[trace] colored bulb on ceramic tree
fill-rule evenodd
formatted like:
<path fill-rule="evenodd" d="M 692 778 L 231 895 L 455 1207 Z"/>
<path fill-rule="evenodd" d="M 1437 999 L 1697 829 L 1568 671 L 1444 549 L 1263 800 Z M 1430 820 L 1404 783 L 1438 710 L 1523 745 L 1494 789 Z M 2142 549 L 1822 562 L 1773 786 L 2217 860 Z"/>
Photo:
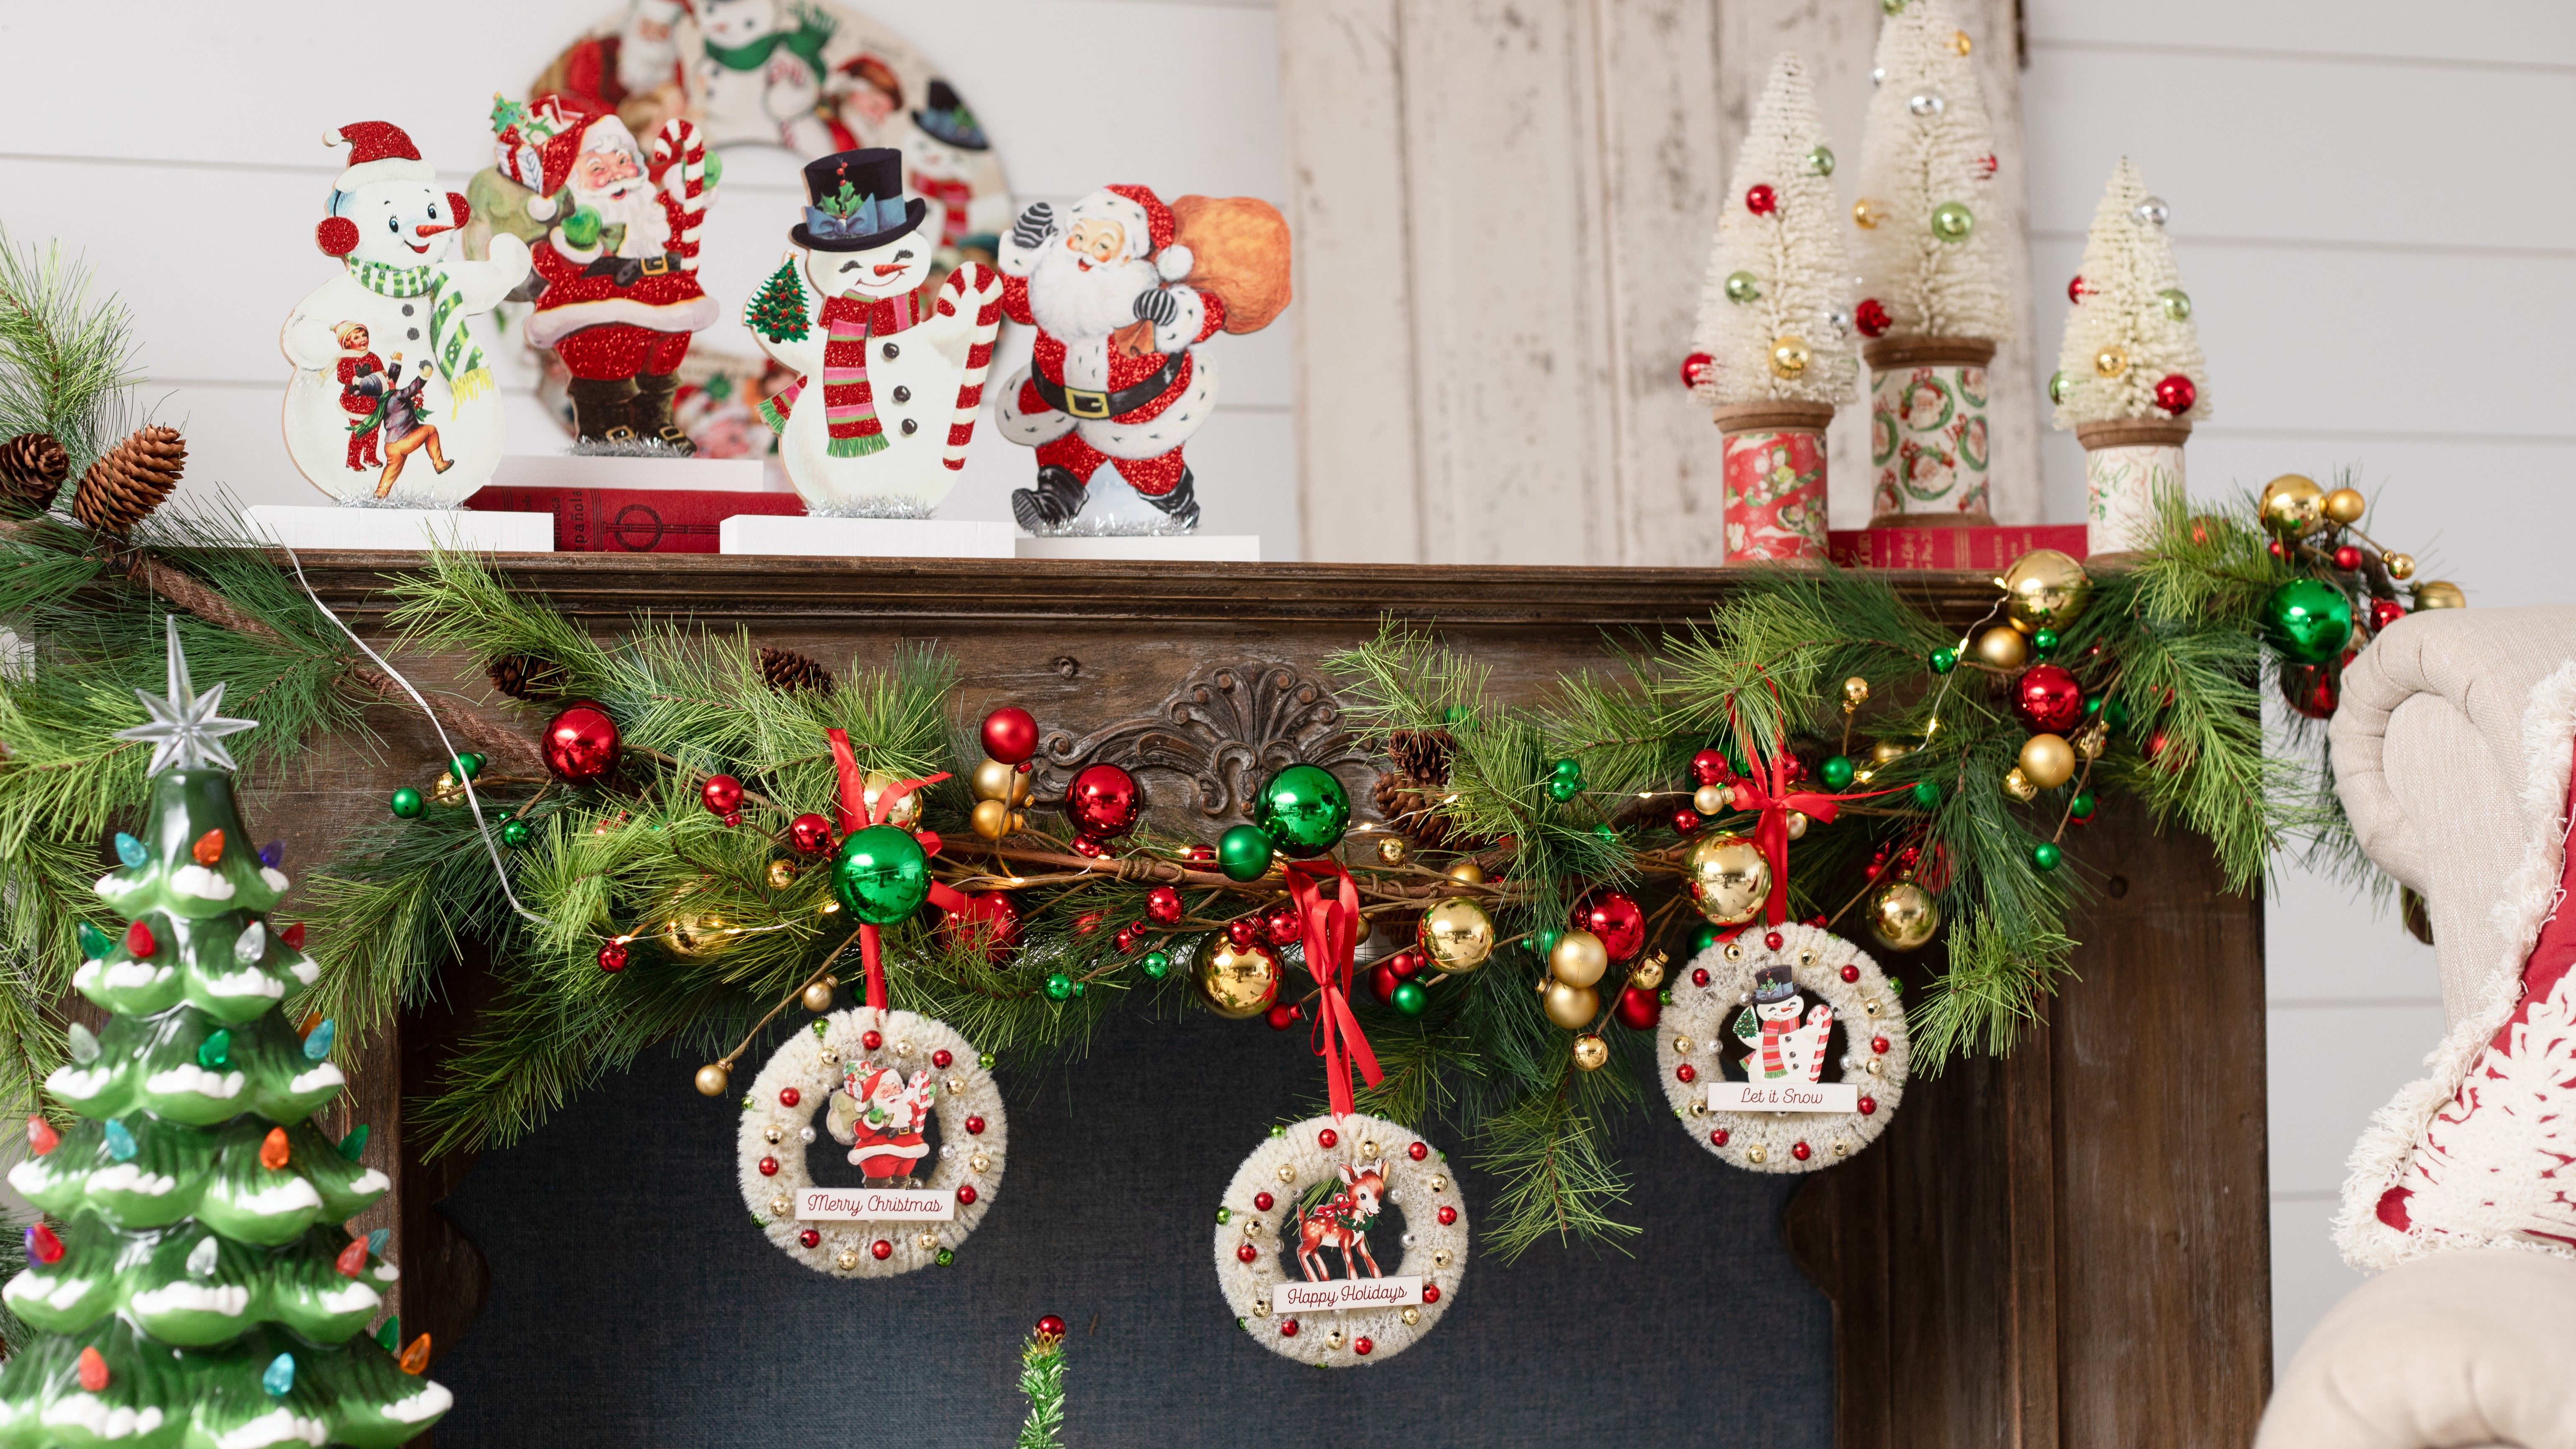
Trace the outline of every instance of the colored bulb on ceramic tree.
<path fill-rule="evenodd" d="M 1269 868 L 1274 849 L 1272 839 L 1259 827 L 1241 824 L 1225 831 L 1217 847 L 1218 865 L 1230 880 L 1246 883 L 1259 879 Z"/>
<path fill-rule="evenodd" d="M 140 868 L 149 860 L 148 851 L 141 841 L 129 833 L 117 832 L 114 843 L 121 864 L 129 868 Z"/>
<path fill-rule="evenodd" d="M 1254 802 L 1253 822 L 1280 852 L 1302 859 L 1322 855 L 1340 842 L 1352 811 L 1347 791 L 1336 776 L 1319 766 L 1299 763 L 1280 770 L 1261 785 Z"/>
<path fill-rule="evenodd" d="M 891 825 L 875 825 L 853 833 L 845 839 L 833 866 L 832 888 L 841 905 L 862 923 L 880 926 L 896 924 L 909 918 L 927 898 L 930 882 L 928 860 L 919 842 L 907 830 Z"/>
<path fill-rule="evenodd" d="M 2263 603 L 2261 615 L 2265 641 L 2285 659 L 2294 664 L 2320 665 L 2336 658 L 2350 640 L 2354 626 L 2350 599 L 2340 590 L 2318 580 L 2303 578 L 2281 584 Z"/>

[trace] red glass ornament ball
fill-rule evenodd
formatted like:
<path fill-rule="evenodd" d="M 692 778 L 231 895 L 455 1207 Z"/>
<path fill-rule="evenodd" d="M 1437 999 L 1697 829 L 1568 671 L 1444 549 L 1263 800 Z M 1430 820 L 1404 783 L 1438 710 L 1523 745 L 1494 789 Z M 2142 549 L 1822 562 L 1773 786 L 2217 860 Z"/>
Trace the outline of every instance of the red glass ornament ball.
<path fill-rule="evenodd" d="M 810 1228 L 799 1231 L 798 1240 L 801 1246 L 810 1250 L 818 1246 L 821 1240 L 820 1231 Z"/>
<path fill-rule="evenodd" d="M 2297 712 L 2306 717 L 2323 720 L 2333 718 L 2339 703 L 2339 672 L 2331 666 L 2287 665 L 2280 670 L 2280 687 L 2286 701 Z"/>
<path fill-rule="evenodd" d="M 1427 1144 L 1417 1141 L 1409 1145 L 1407 1153 L 1410 1159 L 1417 1162 L 1425 1160 L 1428 1155 Z"/>
<path fill-rule="evenodd" d="M 721 817 L 723 824 L 730 828 L 739 826 L 742 821 L 742 814 L 738 809 L 724 813 Z M 925 847 L 926 851 L 935 851 L 936 836 L 932 836 L 930 840 L 934 843 Z"/>
<path fill-rule="evenodd" d="M 969 1183 L 960 1185 L 956 1191 L 957 1201 L 962 1205 L 971 1205 L 978 1199 L 979 1193 L 973 1184 Z"/>
<path fill-rule="evenodd" d="M 1247 1242 L 1240 1245 L 1236 1251 L 1236 1255 L 1239 1261 L 1246 1264 L 1250 1264 L 1256 1261 L 1258 1256 L 1258 1251 L 1253 1244 Z"/>
<path fill-rule="evenodd" d="M 1656 994 L 1633 985 L 1623 986 L 1614 1006 L 1614 1015 L 1622 1025 L 1632 1030 L 1644 1031 L 1653 1029 L 1659 1024 L 1661 1004 Z"/>
<path fill-rule="evenodd" d="M 798 1088 L 790 1086 L 780 1089 L 777 1099 L 783 1107 L 794 1108 L 801 1104 L 801 1093 Z"/>
<path fill-rule="evenodd" d="M 2348 572 L 2361 568 L 2362 558 L 2360 550 L 2354 546 L 2347 544 L 2338 546 L 2333 552 L 2332 558 L 2336 568 Z"/>
<path fill-rule="evenodd" d="M 1300 1329 L 1297 1322 L 1294 1318 L 1281 1319 L 1277 1328 L 1282 1337 L 1295 1337 Z"/>
<path fill-rule="evenodd" d="M 1680 366 L 1680 376 L 1685 388 L 1695 388 L 1708 368 L 1714 364 L 1714 358 L 1705 352 L 1693 352 L 1685 357 Z"/>
<path fill-rule="evenodd" d="M 1697 1075 L 1695 1066 L 1687 1061 L 1676 1066 L 1675 1072 L 1677 1080 L 1687 1084 L 1695 1081 Z"/>
<path fill-rule="evenodd" d="M 2082 276 L 2079 274 L 2072 277 L 2067 285 L 2066 292 L 2069 304 L 2080 305 L 2082 299 L 2089 291 Z"/>
<path fill-rule="evenodd" d="M 613 973 L 623 970 L 628 960 L 628 951 L 625 945 L 612 941 L 603 945 L 598 952 L 597 962 L 601 970 Z"/>
<path fill-rule="evenodd" d="M 1108 854 L 1108 848 L 1102 841 L 1088 834 L 1076 836 L 1070 846 L 1075 853 L 1089 858 L 1099 858 Z"/>
<path fill-rule="evenodd" d="M 1389 1004 L 1400 979 L 1389 964 L 1381 963 L 1372 969 L 1370 976 L 1371 991 L 1380 1004 Z"/>
<path fill-rule="evenodd" d="M 708 777 L 703 783 L 700 791 L 702 802 L 710 812 L 719 816 L 731 815 L 738 811 L 744 795 L 743 785 L 736 777 L 720 773 Z"/>
<path fill-rule="evenodd" d="M 567 783 L 580 784 L 606 775 L 617 763 L 621 743 L 617 723 L 596 704 L 585 701 L 563 709 L 549 722 L 542 738 L 542 752 L 550 770 Z"/>
<path fill-rule="evenodd" d="M 2382 631 L 2406 616 L 2403 604 L 2393 598 L 2374 598 L 2369 601 L 2368 616 L 2373 632 Z"/>
<path fill-rule="evenodd" d="M 879 1031 L 872 1029 L 863 1033 L 861 1040 L 863 1049 L 873 1052 L 882 1047 L 884 1038 Z"/>
<path fill-rule="evenodd" d="M 1425 959 L 1419 951 L 1408 949 L 1396 953 L 1386 961 L 1387 968 L 1400 980 L 1409 979 L 1420 972 L 1425 964 Z"/>
<path fill-rule="evenodd" d="M 1714 749 L 1702 749 L 1695 754 L 1691 763 L 1692 775 L 1698 786 L 1724 783 L 1730 777 L 1730 767 L 1723 753 Z"/>
<path fill-rule="evenodd" d="M 1723 1128 L 1710 1130 L 1709 1137 L 1712 1146 L 1721 1147 L 1725 1146 L 1731 1138 L 1728 1130 Z"/>
<path fill-rule="evenodd" d="M 1271 944 L 1285 946 L 1297 943 L 1303 936 L 1303 923 L 1297 911 L 1290 907 L 1281 906 L 1266 913 L 1263 918 L 1263 929 Z"/>
<path fill-rule="evenodd" d="M 1068 785 L 1064 805 L 1069 818 L 1081 835 L 1096 842 L 1109 840 L 1132 829 L 1141 811 L 1142 793 L 1133 775 L 1120 766 L 1103 763 L 1089 766 L 1076 774 Z"/>
<path fill-rule="evenodd" d="M 1260 928 L 1255 919 L 1247 916 L 1238 918 L 1228 923 L 1226 933 L 1231 944 L 1238 950 L 1247 949 L 1255 944 Z"/>
<path fill-rule="evenodd" d="M 1840 968 L 1839 973 L 1841 979 L 1847 984 L 1856 982 L 1859 978 L 1859 969 L 1856 964 L 1848 964 Z"/>
<path fill-rule="evenodd" d="M 1873 1053 L 1884 1054 L 1890 1050 L 1890 1042 L 1885 1036 L 1881 1035 L 1872 1037 L 1870 1044 Z"/>
<path fill-rule="evenodd" d="M 1876 298 L 1863 298 L 1854 308 L 1855 325 L 1866 336 L 1874 338 L 1885 335 L 1892 324 L 1892 317 L 1885 305 Z"/>
<path fill-rule="evenodd" d="M 1272 1194 L 1266 1191 L 1256 1193 L 1253 1200 L 1256 1210 L 1265 1212 L 1271 1209 L 1275 1203 L 1275 1199 Z"/>
<path fill-rule="evenodd" d="M 1146 899 L 1145 909 L 1147 918 L 1158 925 L 1171 926 L 1181 921 L 1184 913 L 1184 904 L 1180 891 L 1168 885 L 1159 885 L 1150 890 Z"/>
<path fill-rule="evenodd" d="M 932 1065 L 936 1069 L 945 1070 L 953 1061 L 953 1053 L 943 1048 L 934 1051 L 931 1058 Z"/>
<path fill-rule="evenodd" d="M 1352 1346 L 1355 1353 L 1361 1356 L 1367 1356 L 1373 1352 L 1373 1340 L 1366 1336 L 1360 1336 L 1353 1341 Z"/>
<path fill-rule="evenodd" d="M 1676 834 L 1685 837 L 1695 835 L 1703 826 L 1702 818 L 1693 810 L 1684 808 L 1675 810 L 1671 820 L 1672 827 Z"/>
<path fill-rule="evenodd" d="M 790 845 L 801 854 L 820 855 L 831 847 L 832 833 L 829 822 L 820 814 L 809 812 L 796 816 L 788 825 L 788 836 Z"/>
<path fill-rule="evenodd" d="M 2016 717 L 2032 733 L 2068 734 L 2085 718 L 2082 685 L 2070 671 L 2058 665 L 2041 663 L 2023 671 L 2011 684 L 2011 704 Z"/>
<path fill-rule="evenodd" d="M 1857 1099 L 1857 1109 L 1862 1116 L 1874 1115 L 1877 1105 L 1873 1097 L 1864 1095 Z"/>
<path fill-rule="evenodd" d="M 870 1251 L 872 1256 L 879 1261 L 887 1260 L 892 1256 L 893 1246 L 889 1240 L 879 1239 L 872 1244 Z"/>
<path fill-rule="evenodd" d="M 1113 938 L 1114 948 L 1122 954 L 1131 953 L 1135 948 L 1138 937 L 1138 927 L 1134 922 L 1119 928 Z"/>
<path fill-rule="evenodd" d="M 1292 1003 L 1275 1003 L 1265 1011 L 1265 1019 L 1270 1028 L 1276 1031 L 1284 1031 L 1293 1027 L 1300 1017 L 1300 1008 Z"/>
<path fill-rule="evenodd" d="M 1436 1284 L 1426 1283 L 1422 1289 L 1422 1303 L 1427 1304 L 1436 1303 L 1440 1299 L 1441 1291 Z"/>
<path fill-rule="evenodd" d="M 2158 381 L 2154 390 L 2156 404 L 2169 414 L 2178 416 L 2191 408 L 2196 400 L 2196 388 L 2190 378 L 2181 374 L 2170 374 Z"/>
<path fill-rule="evenodd" d="M 758 1163 L 758 1169 L 763 1176 L 775 1176 L 780 1169 L 780 1165 L 774 1157 L 765 1157 Z"/>
<path fill-rule="evenodd" d="M 1338 1142 L 1338 1133 L 1333 1129 L 1328 1127 L 1319 1131 L 1317 1140 L 1320 1147 L 1329 1150 L 1337 1146 Z"/>
<path fill-rule="evenodd" d="M 1185 858 L 1194 865 L 1202 865 L 1214 863 L 1217 859 L 1215 847 L 1204 844 L 1194 844 L 1186 847 Z"/>
<path fill-rule="evenodd" d="M 1785 939 L 1781 932 L 1773 930 L 1765 933 L 1764 941 L 1766 948 L 1773 951 L 1782 949 Z"/>
<path fill-rule="evenodd" d="M 981 724 L 981 738 L 985 751 L 992 758 L 1006 764 L 1017 765 L 1029 760 L 1035 752 L 1039 741 L 1037 721 L 1027 710 L 1014 706 L 1007 706 L 990 712 Z"/>
<path fill-rule="evenodd" d="M 970 1135 L 979 1135 L 984 1131 L 985 1121 L 978 1115 L 970 1115 L 965 1121 L 965 1126 Z"/>
<path fill-rule="evenodd" d="M 1811 1149 L 1807 1143 L 1802 1140 L 1794 1143 L 1792 1147 L 1792 1154 L 1795 1159 L 1801 1161 L 1808 1160 L 1811 1155 Z"/>
<path fill-rule="evenodd" d="M 1646 937 L 1645 917 L 1636 901 L 1625 893 L 1613 890 L 1602 890 L 1578 903 L 1573 913 L 1572 924 L 1590 932 L 1600 940 L 1609 959 L 1615 963 L 1623 963 L 1632 959 L 1642 951 Z"/>
<path fill-rule="evenodd" d="M 1436 1214 L 1437 1221 L 1444 1226 L 1454 1225 L 1457 1218 L 1457 1210 L 1452 1206 L 1443 1204 L 1437 1209 Z"/>
<path fill-rule="evenodd" d="M 1748 189 L 1745 195 L 1745 205 L 1753 215 L 1769 215 L 1777 209 L 1777 199 L 1773 188 L 1766 184 L 1756 184 Z"/>
<path fill-rule="evenodd" d="M 1692 981 L 1695 986 L 1705 988 L 1710 982 L 1710 973 L 1704 968 L 1695 968 L 1692 974 Z"/>
<path fill-rule="evenodd" d="M 2273 539 L 2267 545 L 2267 551 L 2273 558 L 2286 560 L 2287 556 L 2287 549 L 2281 540 Z"/>

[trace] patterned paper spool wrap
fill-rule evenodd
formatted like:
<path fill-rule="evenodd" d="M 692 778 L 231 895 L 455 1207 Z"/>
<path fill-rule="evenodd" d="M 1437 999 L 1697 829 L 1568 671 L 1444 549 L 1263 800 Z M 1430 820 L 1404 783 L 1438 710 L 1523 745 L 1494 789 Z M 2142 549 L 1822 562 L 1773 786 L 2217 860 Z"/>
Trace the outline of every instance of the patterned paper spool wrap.
<path fill-rule="evenodd" d="M 2087 558 L 2094 561 L 2137 553 L 2151 545 L 2156 524 L 2154 499 L 2159 491 L 2182 489 L 2185 479 L 2183 449 L 2192 425 L 2161 419 L 2120 419 L 2078 425 L 2075 431 L 2086 452 L 2088 507 Z"/>
<path fill-rule="evenodd" d="M 1712 416 L 1723 432 L 1725 563 L 1764 562 L 1824 563 L 1827 559 L 1826 518 L 1827 453 L 1825 431 L 1835 412 L 1832 404 L 1782 400 L 1765 400 L 1717 407 Z"/>
<path fill-rule="evenodd" d="M 1889 337 L 1866 344 L 1863 355 L 1871 371 L 1871 442 L 1873 473 L 1873 524 L 1989 526 L 1989 441 L 1987 368 L 1996 346 L 1985 338 Z"/>

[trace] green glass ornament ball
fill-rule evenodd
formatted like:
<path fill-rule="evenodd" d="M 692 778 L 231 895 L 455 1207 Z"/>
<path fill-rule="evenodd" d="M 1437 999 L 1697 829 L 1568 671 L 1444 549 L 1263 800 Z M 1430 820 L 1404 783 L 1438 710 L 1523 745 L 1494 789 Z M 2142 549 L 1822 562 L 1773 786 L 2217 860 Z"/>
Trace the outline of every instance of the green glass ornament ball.
<path fill-rule="evenodd" d="M 1563 932 L 1561 927 L 1547 926 L 1535 930 L 1530 937 L 1530 948 L 1543 963 L 1548 959 Z"/>
<path fill-rule="evenodd" d="M 1955 647 L 1944 646 L 1931 651 L 1927 659 L 1928 667 L 1936 674 L 1946 675 L 1954 669 L 1960 653 Z"/>
<path fill-rule="evenodd" d="M 2261 611 L 2265 641 L 2286 660 L 2303 665 L 2323 664 L 2337 657 L 2350 640 L 2354 623 L 2350 601 L 2342 591 L 2320 581 L 2302 578 L 2282 584 L 2266 600 Z"/>
<path fill-rule="evenodd" d="M 2060 639 L 2055 629 L 2043 626 L 2032 633 L 2030 641 L 2033 652 L 2043 658 L 2057 649 Z"/>
<path fill-rule="evenodd" d="M 2113 697 L 2104 702 L 2101 713 L 2106 725 L 2115 730 L 2125 730 L 2130 722 L 2131 715 L 2128 707 L 2123 700 Z"/>
<path fill-rule="evenodd" d="M 927 858 L 913 834 L 895 825 L 874 825 L 846 836 L 833 866 L 831 886 L 837 899 L 858 921 L 879 926 L 892 925 L 912 917 L 927 897 L 930 881 Z"/>
<path fill-rule="evenodd" d="M 1930 226 L 1937 237 L 1946 242 L 1958 242 L 1967 238 L 1973 230 L 1975 220 L 1970 210 L 1965 204 L 1954 201 L 1942 203 L 1933 210 Z"/>
<path fill-rule="evenodd" d="M 1550 799 L 1558 803 L 1568 803 L 1582 792 L 1581 780 L 1558 777 L 1552 777 L 1546 782 L 1545 789 Z"/>
<path fill-rule="evenodd" d="M 2104 703 L 2103 696 L 2093 695 L 2086 698 L 2084 702 L 2084 714 L 2087 719 L 2094 718 L 2101 713 Z"/>
<path fill-rule="evenodd" d="M 1936 808 L 1940 802 L 1941 794 L 1939 786 L 1929 779 L 1915 782 L 1911 790 L 1911 799 L 1918 808 L 1928 810 Z"/>
<path fill-rule="evenodd" d="M 1839 791 L 1848 787 L 1855 777 L 1856 767 L 1849 757 L 1839 754 L 1826 758 L 1819 767 L 1819 778 L 1828 789 Z"/>
<path fill-rule="evenodd" d="M 1724 283 L 1725 294 L 1732 303 L 1742 304 L 1759 299 L 1762 294 L 1756 276 L 1749 271 L 1739 270 L 1728 275 Z"/>
<path fill-rule="evenodd" d="M 1693 931 L 1690 943 L 1690 952 L 1694 957 L 1717 944 L 1720 928 L 1711 923 L 1703 923 Z"/>
<path fill-rule="evenodd" d="M 2164 315 L 2171 321 L 2180 322 L 2188 320 L 2192 314 L 2192 304 L 2188 294 L 2179 289 L 2162 289 L 2157 294 Z"/>
<path fill-rule="evenodd" d="M 1833 174 L 1836 166 L 1836 158 L 1832 150 L 1827 146 L 1820 144 L 1811 149 L 1807 157 L 1807 162 L 1812 173 L 1819 176 L 1829 176 Z"/>
<path fill-rule="evenodd" d="M 1346 788 L 1328 769 L 1301 763 L 1278 771 L 1260 788 L 1252 819 L 1276 848 L 1298 859 L 1324 854 L 1339 843 L 1350 819 L 1351 807 Z"/>
<path fill-rule="evenodd" d="M 1258 879 L 1269 869 L 1274 847 L 1269 836 L 1257 826 L 1241 825 L 1228 829 L 1222 836 L 1218 845 L 1218 857 L 1221 870 L 1231 880 L 1245 884 Z"/>
<path fill-rule="evenodd" d="M 486 764 L 486 757 L 478 752 L 467 752 L 455 756 L 451 763 L 451 771 L 462 778 L 477 778 Z"/>
<path fill-rule="evenodd" d="M 1166 978 L 1172 964 L 1168 954 L 1160 950 L 1149 952 L 1142 958 L 1141 965 L 1143 972 L 1149 979 L 1160 980 Z"/>
<path fill-rule="evenodd" d="M 524 820 L 512 819 L 503 822 L 500 828 L 500 837 L 504 845 L 513 849 L 525 848 L 533 838 L 533 829 Z"/>
<path fill-rule="evenodd" d="M 1220 1205 L 1215 1211 L 1215 1220 L 1218 1225 L 1225 1225 L 1229 1223 L 1232 1217 L 1230 1208 Z"/>
<path fill-rule="evenodd" d="M 2054 872 L 2062 862 L 2062 852 L 2059 846 L 2053 842 L 2041 842 L 2032 847 L 2031 858 L 2034 866 L 2042 872 Z"/>
<path fill-rule="evenodd" d="M 2067 374 L 2061 370 L 2052 374 L 2047 385 L 2048 396 L 2052 404 L 2064 404 L 2070 383 Z"/>
<path fill-rule="evenodd" d="M 1044 993 L 1052 1001 L 1063 1002 L 1073 997 L 1075 984 L 1070 976 L 1060 971 L 1049 975 L 1043 984 Z"/>
<path fill-rule="evenodd" d="M 935 1258 L 936 1265 L 944 1268 L 953 1265 L 956 1257 L 952 1249 L 942 1248 L 937 1251 Z M 708 157 L 710 174 L 712 174 L 716 157 L 712 152 Z"/>
<path fill-rule="evenodd" d="M 1427 993 L 1417 981 L 1405 980 L 1398 983 L 1391 994 L 1390 1001 L 1395 1010 L 1408 1017 L 1419 1016 L 1427 1006 Z"/>
<path fill-rule="evenodd" d="M 417 789 L 406 786 L 393 791 L 390 801 L 391 812 L 397 817 L 404 819 L 416 819 L 424 813 L 425 807 L 422 795 Z"/>
<path fill-rule="evenodd" d="M 979 1053 L 978 1061 L 980 1068 L 986 1071 L 991 1071 L 996 1064 L 997 1059 L 994 1053 L 989 1052 Z"/>
<path fill-rule="evenodd" d="M 2098 805 L 2097 799 L 2093 792 L 2086 790 L 2077 793 L 2069 803 L 2069 813 L 2071 818 L 2081 821 L 2090 819 L 2096 812 Z"/>
<path fill-rule="evenodd" d="M 1556 778 L 1579 780 L 1582 776 L 1582 766 L 1578 759 L 1571 757 L 1564 757 L 1553 762 L 1551 766 L 1551 775 Z"/>

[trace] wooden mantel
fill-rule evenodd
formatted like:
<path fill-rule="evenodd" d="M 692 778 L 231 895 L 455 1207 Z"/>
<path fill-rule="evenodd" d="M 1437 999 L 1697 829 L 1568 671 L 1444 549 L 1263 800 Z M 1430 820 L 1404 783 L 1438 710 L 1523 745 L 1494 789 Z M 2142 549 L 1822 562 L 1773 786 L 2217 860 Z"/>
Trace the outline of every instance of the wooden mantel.
<path fill-rule="evenodd" d="M 2076 976 L 2009 1060 L 1973 1060 L 1915 1084 L 1882 1142 L 1851 1164 L 1814 1175 L 1789 1208 L 1790 1249 L 1835 1305 L 1839 1444 L 1851 1449 L 2248 1444 L 2270 1374 L 2261 904 L 2227 894 L 2204 842 L 2155 832 L 2132 806 L 2113 806 L 2073 850 L 2088 899 L 2073 916 Z M 1531 704 L 1565 671 L 1616 666 L 1615 646 L 1700 621 L 1740 577 L 1724 570 L 837 560 L 563 555 L 503 559 L 505 574 L 607 632 L 636 611 L 682 614 L 843 664 L 903 643 L 935 643 L 960 665 L 959 719 L 1007 699 L 1078 730 L 1151 713 L 1213 666 L 1255 663 L 1317 679 L 1322 656 L 1370 637 L 1388 616 L 1432 625 L 1489 667 L 1496 697 Z M 461 1165 L 415 1161 L 392 1131 L 370 1146 L 397 1175 L 406 1323 L 452 1336 L 479 1304 L 479 1259 L 433 1208 Z M 326 770 L 267 799 L 315 847 L 381 811 L 382 794 L 436 750 L 397 710 L 370 715 L 392 742 L 387 763 Z M 473 1005 L 475 967 L 461 963 L 441 1014 L 412 1016 L 362 1053 L 353 1096 L 382 1123 L 397 1091 L 418 1092 Z M 385 583 L 417 565 L 416 555 L 314 554 L 302 566 L 324 599 L 362 629 L 381 630 Z M 1970 575 L 1910 574 L 1899 585 L 1962 623 L 1985 610 L 1991 585 Z M 480 680 L 458 661 L 422 661 L 415 677 L 446 673 L 470 692 Z"/>

